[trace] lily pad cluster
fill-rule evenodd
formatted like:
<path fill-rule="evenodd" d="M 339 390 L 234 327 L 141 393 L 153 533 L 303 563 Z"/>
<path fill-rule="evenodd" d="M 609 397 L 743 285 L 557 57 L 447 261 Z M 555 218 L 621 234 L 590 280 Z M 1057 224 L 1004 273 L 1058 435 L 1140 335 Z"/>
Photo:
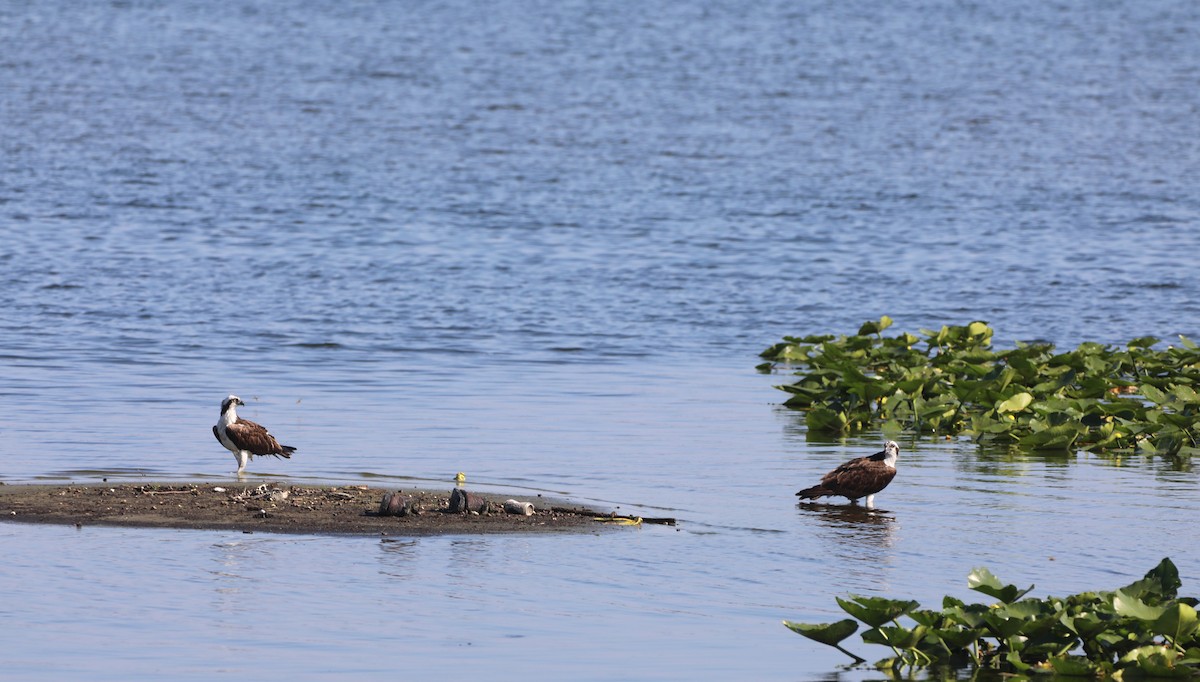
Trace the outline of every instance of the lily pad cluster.
<path fill-rule="evenodd" d="M 1160 339 L 1153 337 L 1134 338 L 1123 348 L 1086 341 L 1070 352 L 1056 352 L 1053 343 L 1016 343 L 1013 349 L 995 350 L 992 345 L 993 330 L 985 321 L 887 337 L 882 334 L 893 322 L 888 316 L 865 323 L 855 335 L 786 337 L 760 354 L 769 361 L 758 368 L 768 372 L 781 364 L 798 366 L 799 381 L 777 387 L 790 394 L 784 405 L 803 411 L 810 431 L 834 433 L 881 427 L 885 433 L 907 431 L 924 434 L 969 435 L 979 442 L 1009 443 L 1032 449 L 1070 450 L 1081 446 L 1095 451 L 1124 450 L 1174 456 L 1200 453 L 1197 430 L 1200 425 L 1200 346 L 1180 334 L 1180 346 L 1154 350 Z"/>
<path fill-rule="evenodd" d="M 921 609 L 918 602 L 855 595 L 837 602 L 852 617 L 833 623 L 811 624 L 784 621 L 785 626 L 810 639 L 834 647 L 861 663 L 865 660 L 842 647 L 840 643 L 866 625 L 861 637 L 864 642 L 889 646 L 894 654 L 876 664 L 884 668 L 943 666 L 983 668 L 1018 674 L 1044 672 L 1067 676 L 1108 677 L 1117 680 L 1149 677 L 1192 678 L 1200 676 L 1200 633 L 1195 598 L 1177 596 L 1181 584 L 1175 565 L 1167 557 L 1137 581 L 1112 592 L 1085 592 L 1067 597 L 1024 598 L 1034 587 L 1022 589 L 1002 582 L 986 569 L 975 569 L 968 577 L 969 588 L 999 601 L 991 604 L 967 603 L 947 595 L 940 610 Z"/>

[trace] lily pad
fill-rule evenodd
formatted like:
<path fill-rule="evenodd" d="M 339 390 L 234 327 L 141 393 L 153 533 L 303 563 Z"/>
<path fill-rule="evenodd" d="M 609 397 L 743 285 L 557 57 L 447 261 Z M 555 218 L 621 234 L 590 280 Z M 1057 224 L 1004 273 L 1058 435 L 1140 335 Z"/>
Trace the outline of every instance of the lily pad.
<path fill-rule="evenodd" d="M 853 619 L 844 619 L 833 623 L 809 624 L 783 620 L 784 625 L 793 631 L 803 636 L 826 645 L 835 646 L 848 637 L 856 632 L 859 624 Z"/>
<path fill-rule="evenodd" d="M 1163 606 L 1150 606 L 1140 599 L 1128 594 L 1122 590 L 1116 590 L 1112 596 L 1112 605 L 1115 612 L 1120 615 L 1146 621 L 1155 621 L 1161 617 L 1167 609 Z"/>
<path fill-rule="evenodd" d="M 919 602 L 895 600 L 877 597 L 852 596 L 850 600 L 836 598 L 837 603 L 848 613 L 871 627 L 878 627 L 895 619 L 919 607 Z"/>
<path fill-rule="evenodd" d="M 1064 656 L 1060 657 L 1051 657 L 1048 661 L 1054 672 L 1058 675 L 1073 677 L 1091 677 L 1096 675 L 1098 668 L 1096 664 L 1085 657 L 1077 656 Z"/>
<path fill-rule="evenodd" d="M 993 574 L 988 569 L 980 567 L 973 570 L 968 576 L 968 588 L 996 598 L 1005 603 L 1010 603 L 1023 596 L 1033 589 L 1034 585 L 1022 590 L 1011 584 L 1004 584 Z"/>
<path fill-rule="evenodd" d="M 1001 413 L 1020 412 L 1027 408 L 1033 402 L 1034 398 L 1029 392 L 1020 392 L 999 403 L 996 407 L 997 412 Z"/>
<path fill-rule="evenodd" d="M 862 635 L 863 641 L 867 643 L 882 644 L 901 649 L 914 649 L 924 638 L 928 630 L 927 626 L 919 625 L 911 629 L 902 626 L 876 627 L 866 631 Z"/>
<path fill-rule="evenodd" d="M 956 652 L 965 649 L 977 640 L 983 634 L 983 630 L 971 628 L 960 629 L 954 628 L 936 628 L 929 631 L 948 647 L 952 652 Z"/>
<path fill-rule="evenodd" d="M 1146 573 L 1142 579 L 1124 588 L 1126 592 L 1140 597 L 1149 594 L 1160 598 L 1173 599 L 1177 596 L 1178 590 L 1182 585 L 1178 570 L 1172 561 L 1168 558 L 1163 558 L 1158 565 Z"/>
<path fill-rule="evenodd" d="M 1036 673 L 1124 680 L 1154 677 L 1185 678 L 1200 676 L 1200 618 L 1196 613 L 1197 598 L 1175 596 L 1178 579 L 1174 565 L 1166 558 L 1141 580 L 1114 592 L 1083 592 L 1063 598 L 1022 598 L 1028 591 L 1002 582 L 985 569 L 975 569 L 968 580 L 972 588 L 1002 601 L 998 604 L 968 604 L 950 595 L 943 599 L 941 611 L 919 609 L 916 602 L 884 598 L 855 596 L 837 601 L 842 608 L 872 627 L 862 632 L 863 642 L 888 646 L 895 656 L 876 664 L 880 666 L 926 667 L 948 663 L 953 667 L 967 665 L 979 672 L 987 667 L 1018 678 Z M 833 646 L 862 662 L 861 658 L 841 648 L 840 640 L 858 630 L 855 620 L 848 619 L 840 623 L 810 626 L 784 622 L 796 631 Z M 896 621 L 902 615 L 916 622 L 912 627 Z M 957 671 L 953 679 L 968 679 Z"/>
<path fill-rule="evenodd" d="M 870 334 L 878 334 L 892 325 L 893 321 L 890 317 L 883 315 L 879 321 L 865 322 L 860 328 L 858 332 L 858 336 L 864 336 Z"/>
<path fill-rule="evenodd" d="M 1164 635 L 1172 642 L 1181 642 L 1197 632 L 1198 626 L 1197 613 L 1195 609 L 1189 605 L 1182 603 L 1176 602 L 1166 608 L 1162 614 L 1156 619 L 1151 627 L 1154 632 Z"/>
<path fill-rule="evenodd" d="M 1194 444 L 1200 429 L 1200 382 L 1193 369 L 1200 365 L 1200 346 L 1181 336 L 1182 346 L 1156 352 L 1157 337 L 1136 338 L 1124 349 L 1087 341 L 1074 350 L 1056 353 L 1053 344 L 1016 344 L 1015 349 L 995 350 L 991 345 L 993 330 L 983 321 L 891 337 L 881 335 L 893 322 L 885 316 L 863 324 L 855 335 L 788 336 L 761 354 L 766 360 L 797 366 L 798 381 L 777 387 L 789 393 L 785 406 L 806 412 L 806 423 L 810 432 L 843 433 L 886 425 L 888 436 L 895 439 L 900 431 L 954 435 L 966 432 L 980 442 L 1012 442 L 1025 449 L 1070 451 L 1083 446 L 1092 451 L 1131 450 L 1174 458 L 1200 454 Z"/>

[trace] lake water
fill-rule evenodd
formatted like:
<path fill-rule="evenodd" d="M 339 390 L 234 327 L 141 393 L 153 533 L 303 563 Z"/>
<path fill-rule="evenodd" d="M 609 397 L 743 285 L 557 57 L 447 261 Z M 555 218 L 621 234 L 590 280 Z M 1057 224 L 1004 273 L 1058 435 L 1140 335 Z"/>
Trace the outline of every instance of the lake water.
<path fill-rule="evenodd" d="M 1028 339 L 1119 344 L 1141 335 L 1200 337 L 1200 5 L 1187 2 L 608 3 L 556 2 L 57 2 L 0 2 L 0 476 L 6 483 L 118 480 L 228 480 L 235 462 L 211 437 L 221 398 L 232 391 L 297 454 L 292 460 L 253 462 L 254 479 L 449 488 L 458 470 L 478 489 L 549 495 L 680 521 L 680 525 L 565 537 L 441 537 L 383 542 L 377 539 L 0 524 L 0 676 L 16 679 L 313 678 L 455 675 L 501 679 L 877 679 L 779 624 L 841 618 L 833 597 L 854 593 L 910 597 L 935 606 L 946 593 L 972 600 L 964 578 L 977 565 L 1043 595 L 1122 586 L 1170 555 L 1189 595 L 1200 593 L 1200 481 L 1189 463 L 1089 455 L 1033 455 L 982 450 L 967 441 L 901 438 L 901 473 L 870 514 L 796 507 L 793 493 L 845 459 L 879 449 L 874 432 L 835 442 L 809 439 L 800 416 L 779 407 L 784 376 L 756 374 L 757 353 L 786 334 L 851 333 L 864 321 L 891 314 L 900 332 L 987 319 L 1001 345 Z M 873 660 L 884 654 L 853 639 L 850 648 Z"/>

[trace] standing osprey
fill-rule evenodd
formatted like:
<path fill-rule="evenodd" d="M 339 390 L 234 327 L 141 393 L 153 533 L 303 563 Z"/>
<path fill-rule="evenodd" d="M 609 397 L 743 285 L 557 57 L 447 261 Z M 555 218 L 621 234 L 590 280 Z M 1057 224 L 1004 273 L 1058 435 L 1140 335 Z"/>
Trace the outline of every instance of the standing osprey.
<path fill-rule="evenodd" d="M 233 452 L 238 464 L 237 474 L 241 476 L 247 464 L 252 457 L 269 455 L 278 457 L 289 458 L 296 448 L 279 444 L 266 428 L 252 421 L 239 418 L 236 413 L 236 406 L 246 404 L 236 395 L 230 395 L 221 403 L 221 415 L 217 424 L 213 426 L 213 434 L 223 446 Z"/>
<path fill-rule="evenodd" d="M 796 495 L 803 499 L 814 499 L 826 496 L 844 496 L 854 503 L 861 497 L 866 497 L 866 507 L 873 507 L 874 494 L 884 489 L 893 479 L 897 473 L 895 467 L 899 451 L 898 443 L 887 440 L 882 451 L 870 456 L 855 458 L 839 466 L 824 476 L 818 485 L 799 491 Z"/>

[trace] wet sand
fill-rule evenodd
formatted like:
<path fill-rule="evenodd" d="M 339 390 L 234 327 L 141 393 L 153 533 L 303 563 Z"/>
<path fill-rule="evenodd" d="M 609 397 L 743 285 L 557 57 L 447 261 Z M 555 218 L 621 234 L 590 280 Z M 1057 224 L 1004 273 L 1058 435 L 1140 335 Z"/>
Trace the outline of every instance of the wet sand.
<path fill-rule="evenodd" d="M 449 508 L 452 491 L 402 490 L 408 513 L 403 516 L 381 514 L 381 501 L 396 489 L 349 486 L 255 485 L 207 482 L 202 484 L 170 484 L 0 485 L 0 520 L 37 523 L 223 530 L 284 533 L 419 536 L 446 534 L 592 532 L 615 524 L 596 520 L 612 515 L 565 502 L 511 495 L 471 493 L 472 507 L 481 511 L 450 512 Z M 534 504 L 533 515 L 505 513 L 503 502 L 509 498 Z"/>

